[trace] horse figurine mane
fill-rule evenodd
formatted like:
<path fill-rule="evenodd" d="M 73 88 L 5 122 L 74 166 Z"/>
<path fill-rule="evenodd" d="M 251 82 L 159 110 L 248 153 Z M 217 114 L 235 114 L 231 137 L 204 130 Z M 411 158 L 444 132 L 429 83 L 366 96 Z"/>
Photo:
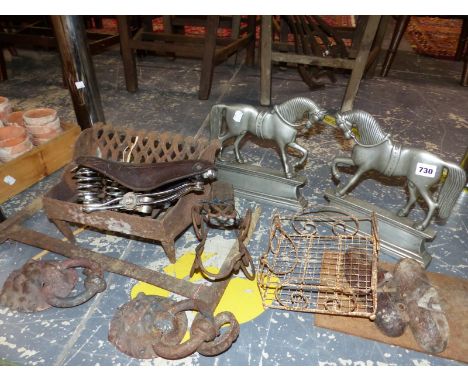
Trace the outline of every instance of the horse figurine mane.
<path fill-rule="evenodd" d="M 399 217 L 407 216 L 413 206 L 417 202 L 418 192 L 422 197 L 429 208 L 425 218 L 422 222 L 415 224 L 415 229 L 424 230 L 437 210 L 440 217 L 444 219 L 448 218 L 466 182 L 466 175 L 464 170 L 455 163 L 444 161 L 430 152 L 414 148 L 406 148 L 393 144 L 389 138 L 389 135 L 385 135 L 378 123 L 369 113 L 358 110 L 336 113 L 336 125 L 343 130 L 346 139 L 353 138 L 356 143 L 353 148 L 351 157 L 335 157 L 332 162 L 332 176 L 338 179 L 337 164 L 344 164 L 350 166 L 357 166 L 356 172 L 346 185 L 336 192 L 337 196 L 342 196 L 355 186 L 362 175 L 369 170 L 375 170 L 387 176 L 404 176 L 408 179 L 409 198 L 407 204 L 397 212 Z M 441 180 L 445 169 L 447 174 L 436 200 L 431 197 L 431 187 Z M 353 125 L 358 127 L 359 141 L 355 136 L 351 129 Z"/>
<path fill-rule="evenodd" d="M 352 110 L 350 111 L 336 113 L 337 123 L 339 119 L 340 120 L 344 120 L 353 125 L 357 127 L 361 139 L 360 143 L 367 145 L 369 145 L 381 142 L 389 136 L 383 132 L 378 122 L 372 115 L 365 111 L 359 110 Z"/>
<path fill-rule="evenodd" d="M 305 97 L 297 97 L 289 100 L 279 105 L 275 106 L 274 110 L 279 113 L 282 118 L 288 122 L 292 124 L 304 118 L 304 113 L 311 111 L 316 112 L 320 110 L 320 109 L 314 102 L 309 99 Z"/>

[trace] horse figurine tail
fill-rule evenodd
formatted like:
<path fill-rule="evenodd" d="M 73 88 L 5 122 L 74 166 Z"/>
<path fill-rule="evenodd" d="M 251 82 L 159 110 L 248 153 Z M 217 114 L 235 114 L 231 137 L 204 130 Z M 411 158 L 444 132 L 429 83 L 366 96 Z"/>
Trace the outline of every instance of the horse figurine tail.
<path fill-rule="evenodd" d="M 443 219 L 448 218 L 459 196 L 465 185 L 466 181 L 466 174 L 464 170 L 455 164 L 451 163 L 446 163 L 446 167 L 448 170 L 448 174 L 440 192 L 438 199 L 439 209 L 438 215 Z"/>
<path fill-rule="evenodd" d="M 226 105 L 221 104 L 217 104 L 212 107 L 210 114 L 210 140 L 217 139 L 219 139 L 221 131 L 221 128 L 223 120 L 223 113 L 226 107 Z"/>

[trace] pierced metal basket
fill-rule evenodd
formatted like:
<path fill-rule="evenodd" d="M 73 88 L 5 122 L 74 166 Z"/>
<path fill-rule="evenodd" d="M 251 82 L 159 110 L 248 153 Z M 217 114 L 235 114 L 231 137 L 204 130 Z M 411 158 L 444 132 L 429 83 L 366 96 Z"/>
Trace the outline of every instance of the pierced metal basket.
<path fill-rule="evenodd" d="M 258 283 L 264 307 L 294 311 L 367 317 L 373 320 L 375 316 L 377 300 L 377 262 L 379 251 L 379 243 L 376 219 L 374 213 L 369 217 L 356 217 L 334 209 L 323 209 L 316 211 L 307 211 L 298 215 L 282 217 L 278 214 L 274 215 L 271 226 L 269 248 L 259 259 Z M 366 235 L 359 233 L 360 225 L 368 225 L 370 234 Z"/>

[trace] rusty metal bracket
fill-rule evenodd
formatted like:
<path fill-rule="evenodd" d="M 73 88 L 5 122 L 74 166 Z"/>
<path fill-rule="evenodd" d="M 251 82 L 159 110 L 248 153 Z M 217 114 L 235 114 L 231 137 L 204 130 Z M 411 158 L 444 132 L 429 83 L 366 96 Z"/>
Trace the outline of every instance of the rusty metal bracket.
<path fill-rule="evenodd" d="M 240 218 L 239 214 L 235 207 L 233 186 L 230 183 L 219 181 L 212 184 L 210 200 L 202 202 L 192 208 L 192 220 L 195 233 L 200 242 L 195 251 L 195 258 L 190 273 L 191 278 L 196 271 L 200 271 L 208 278 L 213 281 L 221 280 L 227 278 L 241 270 L 249 280 L 255 280 L 255 268 L 253 264 L 252 258 L 247 248 L 244 244 L 251 222 L 252 212 L 249 208 L 244 217 Z M 239 251 L 237 255 L 230 258 L 230 266 L 226 267 L 226 272 L 219 272 L 215 274 L 207 270 L 202 261 L 202 256 L 208 235 L 208 231 L 209 227 L 214 227 L 222 229 L 237 229 L 238 233 L 237 238 Z"/>

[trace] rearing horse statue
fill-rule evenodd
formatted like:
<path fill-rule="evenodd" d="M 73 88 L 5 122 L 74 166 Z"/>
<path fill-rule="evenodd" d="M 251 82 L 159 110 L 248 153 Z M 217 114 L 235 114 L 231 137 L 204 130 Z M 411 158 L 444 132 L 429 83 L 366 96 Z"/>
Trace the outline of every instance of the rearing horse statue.
<path fill-rule="evenodd" d="M 358 167 L 356 172 L 347 184 L 336 192 L 338 196 L 343 196 L 350 188 L 356 184 L 361 176 L 367 171 L 376 170 L 387 176 L 404 176 L 408 179 L 409 199 L 406 205 L 398 211 L 398 216 L 407 216 L 410 210 L 416 201 L 418 192 L 428 205 L 428 212 L 424 220 L 413 227 L 419 230 L 424 230 L 428 225 L 437 208 L 438 214 L 443 219 L 448 218 L 466 182 L 466 175 L 464 170 L 454 163 L 446 162 L 429 152 L 412 148 L 405 148 L 392 143 L 390 136 L 382 131 L 377 121 L 369 113 L 358 110 L 336 113 L 336 124 L 342 130 L 347 139 L 353 139 L 356 143 L 353 148 L 351 157 L 334 157 L 332 164 L 332 175 L 338 179 L 337 163 Z M 433 200 L 429 193 L 430 187 L 440 181 L 443 169 L 447 169 L 448 173 L 440 191 L 437 201 Z M 353 125 L 357 128 L 359 134 L 357 138 L 352 130 Z"/>
<path fill-rule="evenodd" d="M 310 99 L 303 97 L 297 97 L 276 106 L 271 110 L 258 112 L 254 107 L 244 104 L 238 104 L 228 105 L 220 104 L 212 106 L 210 117 L 210 123 L 211 139 L 216 138 L 221 141 L 222 147 L 219 155 L 220 161 L 225 140 L 235 137 L 234 146 L 234 151 L 236 159 L 240 164 L 245 162 L 240 153 L 239 145 L 246 133 L 250 133 L 262 139 L 274 140 L 279 148 L 284 169 L 287 178 L 292 178 L 295 174 L 295 168 L 304 164 L 307 158 L 308 153 L 306 149 L 295 142 L 298 128 L 305 125 L 306 130 L 310 128 L 314 122 L 321 121 L 326 114 L 325 110 L 320 108 Z M 301 159 L 291 165 L 286 157 L 288 147 L 298 150 L 302 155 Z M 224 120 L 226 125 L 226 132 L 221 135 Z"/>

